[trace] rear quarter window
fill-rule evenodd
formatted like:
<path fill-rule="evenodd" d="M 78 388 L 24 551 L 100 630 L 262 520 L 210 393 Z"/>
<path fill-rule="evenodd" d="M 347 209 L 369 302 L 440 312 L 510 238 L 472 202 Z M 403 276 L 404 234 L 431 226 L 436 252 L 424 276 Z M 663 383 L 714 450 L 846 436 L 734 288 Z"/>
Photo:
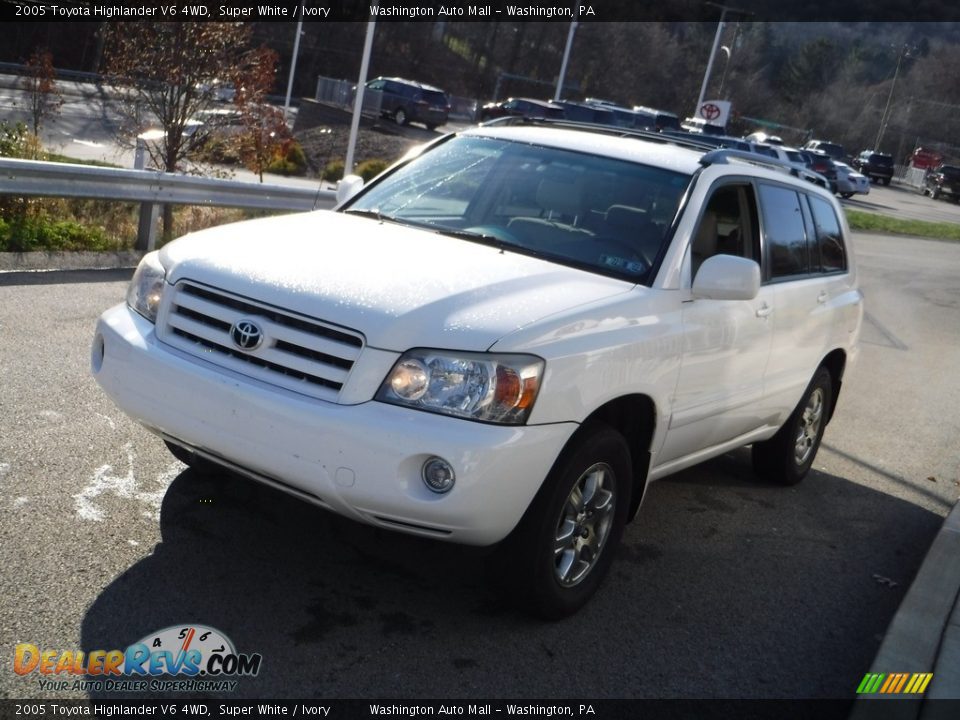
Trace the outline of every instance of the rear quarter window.
<path fill-rule="evenodd" d="M 816 235 L 816 245 L 813 253 L 814 269 L 818 269 L 823 273 L 842 272 L 847 269 L 846 250 L 840 223 L 831 205 L 822 199 L 810 195 L 809 199 Z"/>

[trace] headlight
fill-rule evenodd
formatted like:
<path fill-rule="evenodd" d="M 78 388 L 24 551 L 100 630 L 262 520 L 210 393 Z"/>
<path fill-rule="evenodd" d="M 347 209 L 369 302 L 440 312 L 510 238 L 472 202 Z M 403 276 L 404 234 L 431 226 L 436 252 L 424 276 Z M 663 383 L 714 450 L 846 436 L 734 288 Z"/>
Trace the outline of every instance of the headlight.
<path fill-rule="evenodd" d="M 544 361 L 536 356 L 477 353 L 450 353 L 416 348 L 407 352 L 399 359 L 380 387 L 376 399 L 384 402 L 486 422 L 506 424 L 524 424 L 532 409 L 543 374 Z"/>
<path fill-rule="evenodd" d="M 134 310 L 150 321 L 155 323 L 165 281 L 165 270 L 159 261 L 157 252 L 153 252 L 144 256 L 134 274 L 127 291 L 126 301 L 130 308 Z"/>

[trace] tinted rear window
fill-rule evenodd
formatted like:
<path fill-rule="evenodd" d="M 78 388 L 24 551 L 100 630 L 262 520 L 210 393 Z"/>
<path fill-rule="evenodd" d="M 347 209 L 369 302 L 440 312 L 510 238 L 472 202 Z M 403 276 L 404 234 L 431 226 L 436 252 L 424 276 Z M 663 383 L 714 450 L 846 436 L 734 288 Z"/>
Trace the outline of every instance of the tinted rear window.
<path fill-rule="evenodd" d="M 870 157 L 870 162 L 882 166 L 893 166 L 893 159 L 890 155 L 886 155 L 875 154 Z"/>
<path fill-rule="evenodd" d="M 816 149 L 826 153 L 827 154 L 836 159 L 840 159 L 845 155 L 844 148 L 840 145 L 832 143 L 819 143 Z"/>
<path fill-rule="evenodd" d="M 443 92 L 431 90 L 423 90 L 422 95 L 423 99 L 432 105 L 447 105 L 447 98 Z"/>

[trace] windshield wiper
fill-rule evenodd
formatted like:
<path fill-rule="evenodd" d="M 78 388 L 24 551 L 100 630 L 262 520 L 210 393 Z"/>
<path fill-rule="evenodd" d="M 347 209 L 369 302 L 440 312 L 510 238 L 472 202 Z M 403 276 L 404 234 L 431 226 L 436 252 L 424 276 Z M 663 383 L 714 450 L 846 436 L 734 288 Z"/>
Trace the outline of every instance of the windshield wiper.
<path fill-rule="evenodd" d="M 349 208 L 343 211 L 346 214 L 353 214 L 378 220 L 381 223 L 386 221 L 393 222 L 400 222 L 391 216 L 385 215 L 378 210 L 380 209 L 357 209 Z"/>

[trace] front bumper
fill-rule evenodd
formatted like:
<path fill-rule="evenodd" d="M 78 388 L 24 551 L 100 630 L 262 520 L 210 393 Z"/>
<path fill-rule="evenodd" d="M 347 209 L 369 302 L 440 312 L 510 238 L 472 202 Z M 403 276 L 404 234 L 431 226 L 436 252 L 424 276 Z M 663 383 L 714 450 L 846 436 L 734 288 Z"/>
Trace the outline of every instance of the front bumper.
<path fill-rule="evenodd" d="M 152 431 L 243 470 L 248 474 L 340 514 L 368 524 L 471 545 L 489 545 L 504 539 L 519 521 L 575 427 L 576 423 L 510 427 L 484 424 L 417 411 L 372 401 L 349 406 L 314 399 L 256 381 L 187 355 L 158 341 L 152 324 L 122 304 L 105 312 L 98 321 L 92 350 L 92 369 L 95 379 L 121 409 Z M 456 485 L 442 496 L 429 491 L 421 479 L 421 465 L 432 456 L 444 458 L 456 469 Z"/>

